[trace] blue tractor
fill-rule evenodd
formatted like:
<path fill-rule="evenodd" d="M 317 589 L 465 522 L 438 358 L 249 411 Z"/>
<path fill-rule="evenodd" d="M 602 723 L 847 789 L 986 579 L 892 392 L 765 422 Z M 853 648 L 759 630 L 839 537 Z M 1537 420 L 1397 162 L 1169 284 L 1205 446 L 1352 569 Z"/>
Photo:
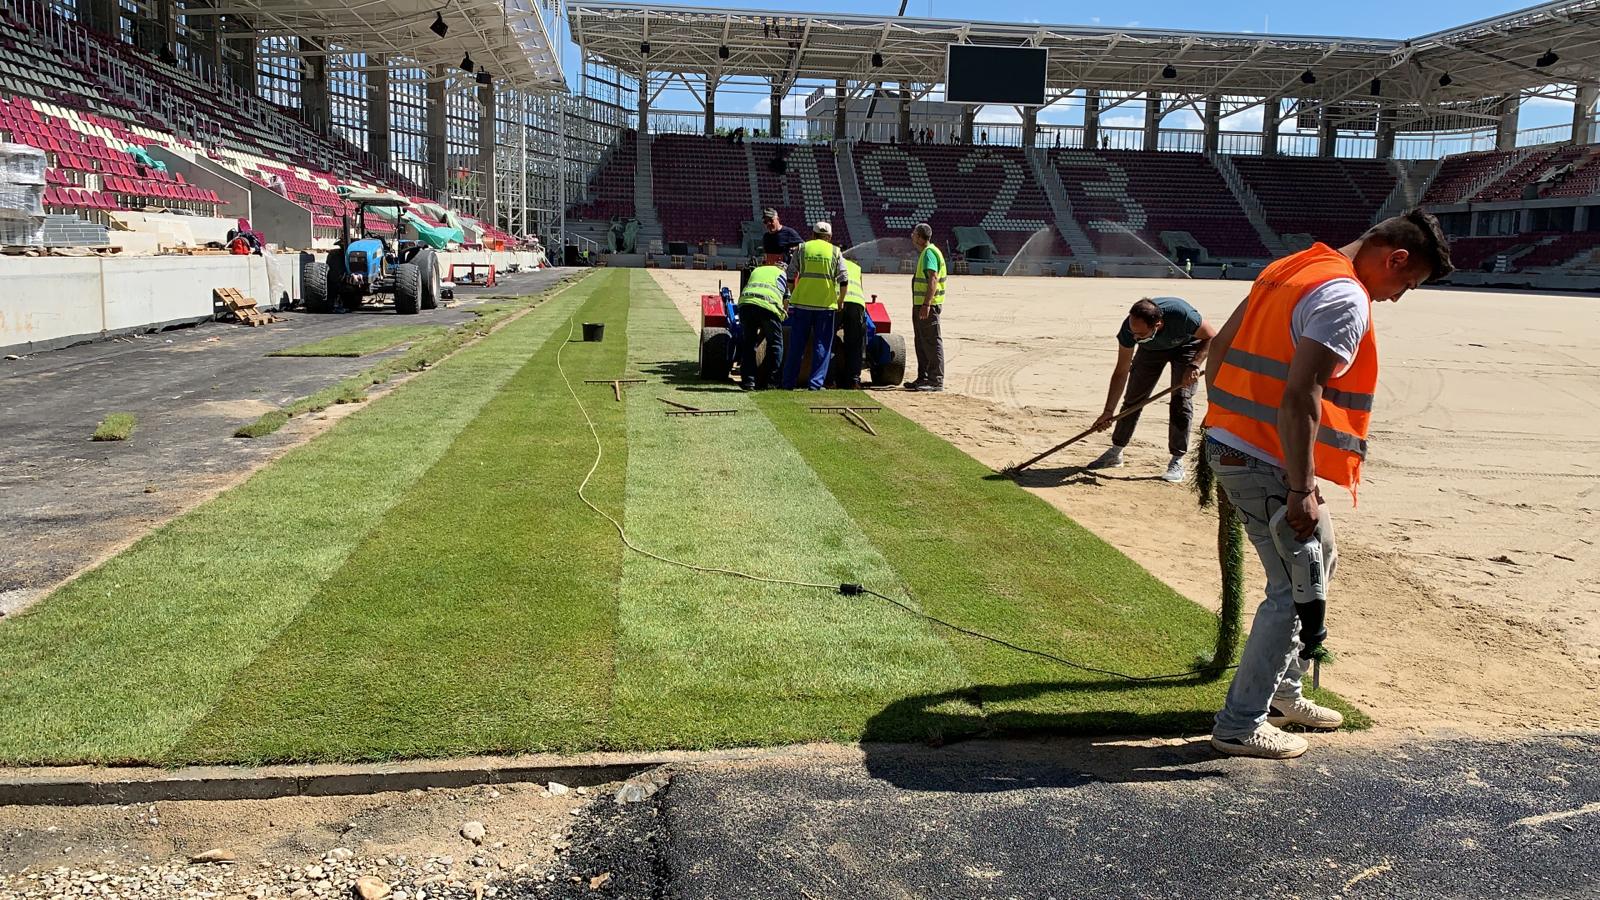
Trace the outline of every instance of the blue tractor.
<path fill-rule="evenodd" d="M 369 209 L 391 208 L 398 228 L 409 202 L 394 195 L 350 192 L 346 196 L 356 204 L 354 213 L 345 215 L 341 240 L 328 254 L 325 262 L 310 261 L 302 269 L 302 292 L 307 312 L 342 312 L 359 307 L 367 298 L 392 293 L 396 313 L 409 315 L 437 307 L 443 293 L 440 266 L 435 250 L 415 242 L 391 241 L 369 230 L 366 216 Z"/>

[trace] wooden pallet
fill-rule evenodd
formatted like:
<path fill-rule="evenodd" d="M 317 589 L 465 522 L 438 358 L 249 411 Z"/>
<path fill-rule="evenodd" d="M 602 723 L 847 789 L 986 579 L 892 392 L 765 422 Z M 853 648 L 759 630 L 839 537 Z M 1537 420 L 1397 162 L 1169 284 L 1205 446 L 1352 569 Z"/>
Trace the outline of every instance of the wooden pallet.
<path fill-rule="evenodd" d="M 258 310 L 256 299 L 244 296 L 237 288 L 226 287 L 214 289 L 214 299 L 224 305 L 228 311 L 234 315 L 240 323 L 254 327 L 284 321 L 281 317 Z"/>

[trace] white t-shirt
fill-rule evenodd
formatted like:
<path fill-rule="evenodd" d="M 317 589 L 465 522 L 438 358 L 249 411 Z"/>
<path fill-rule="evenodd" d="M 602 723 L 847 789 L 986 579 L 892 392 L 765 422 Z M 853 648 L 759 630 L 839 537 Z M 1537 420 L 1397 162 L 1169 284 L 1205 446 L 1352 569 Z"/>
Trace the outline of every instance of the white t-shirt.
<path fill-rule="evenodd" d="M 1370 326 L 1369 295 L 1356 279 L 1342 278 L 1324 283 L 1310 291 L 1296 304 L 1291 317 L 1291 342 L 1297 346 L 1301 338 L 1310 338 L 1334 352 L 1343 362 L 1335 370 L 1336 377 L 1349 369 Z M 1212 427 L 1206 433 L 1222 444 L 1277 466 L 1284 466 L 1281 457 L 1253 445 L 1222 428 Z"/>

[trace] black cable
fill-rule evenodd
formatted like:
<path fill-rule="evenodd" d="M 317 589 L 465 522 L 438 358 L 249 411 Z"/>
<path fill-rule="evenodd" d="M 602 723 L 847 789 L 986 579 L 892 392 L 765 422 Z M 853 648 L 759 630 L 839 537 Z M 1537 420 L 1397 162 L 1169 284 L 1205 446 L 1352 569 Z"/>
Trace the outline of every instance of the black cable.
<path fill-rule="evenodd" d="M 1179 673 L 1144 676 L 1140 676 L 1084 665 L 1047 652 L 1025 647 L 945 621 L 914 608 L 898 600 L 858 584 L 846 583 L 839 586 L 838 593 L 847 596 L 866 594 L 879 598 L 913 615 L 959 633 L 995 644 L 1014 651 L 1038 657 L 1082 671 L 1115 677 L 1133 682 L 1148 682 L 1186 678 L 1234 669 L 1236 665 L 1214 668 L 1197 669 Z"/>

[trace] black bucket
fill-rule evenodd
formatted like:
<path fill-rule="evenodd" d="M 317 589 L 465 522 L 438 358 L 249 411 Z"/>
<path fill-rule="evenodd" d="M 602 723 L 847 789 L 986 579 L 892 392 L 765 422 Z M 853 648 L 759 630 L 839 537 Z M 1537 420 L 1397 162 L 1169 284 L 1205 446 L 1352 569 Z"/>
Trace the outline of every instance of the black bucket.
<path fill-rule="evenodd" d="M 582 325 L 584 342 L 599 342 L 603 341 L 604 329 L 604 323 L 591 323 L 587 322 Z"/>

